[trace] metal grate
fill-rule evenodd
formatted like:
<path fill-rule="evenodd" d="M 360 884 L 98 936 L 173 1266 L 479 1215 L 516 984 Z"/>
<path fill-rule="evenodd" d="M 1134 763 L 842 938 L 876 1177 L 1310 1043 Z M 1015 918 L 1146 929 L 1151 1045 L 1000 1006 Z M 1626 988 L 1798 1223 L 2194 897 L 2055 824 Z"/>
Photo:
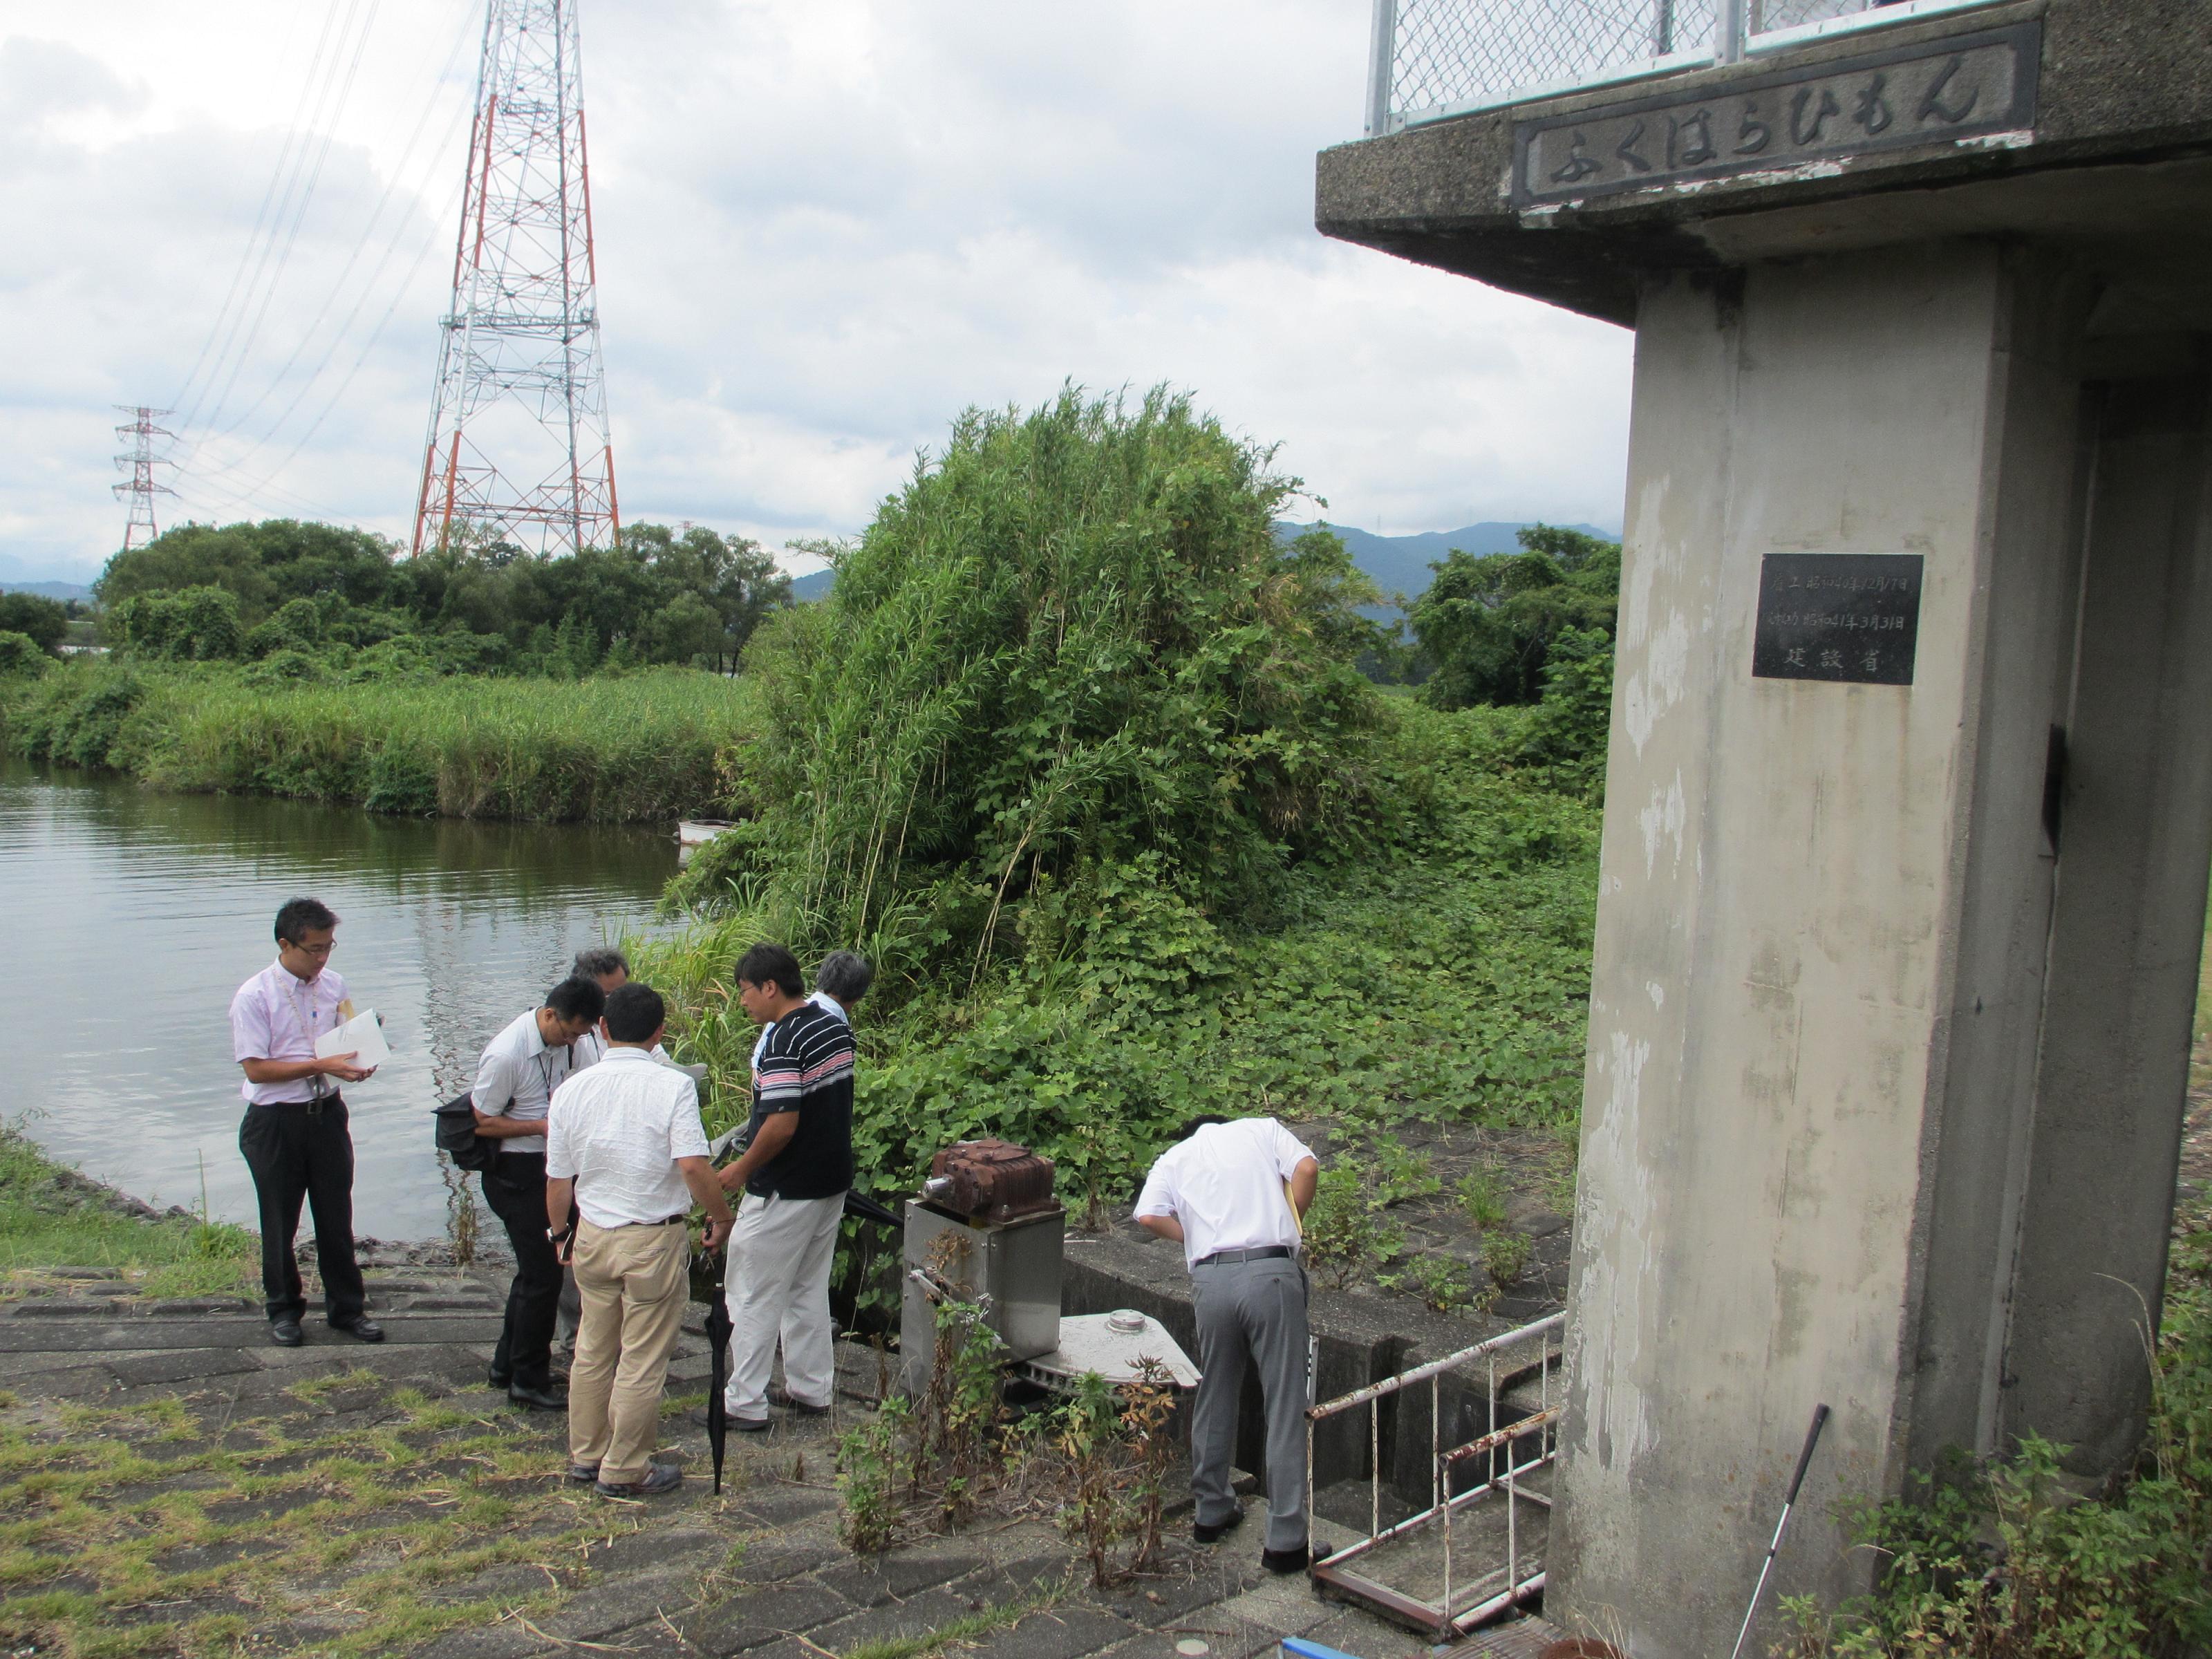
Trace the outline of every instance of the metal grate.
<path fill-rule="evenodd" d="M 1522 87 L 1594 79 L 1680 50 L 1710 50 L 1716 21 L 1716 0 L 1398 0 L 1391 68 L 1392 107 L 1401 117 L 1492 98 Z"/>

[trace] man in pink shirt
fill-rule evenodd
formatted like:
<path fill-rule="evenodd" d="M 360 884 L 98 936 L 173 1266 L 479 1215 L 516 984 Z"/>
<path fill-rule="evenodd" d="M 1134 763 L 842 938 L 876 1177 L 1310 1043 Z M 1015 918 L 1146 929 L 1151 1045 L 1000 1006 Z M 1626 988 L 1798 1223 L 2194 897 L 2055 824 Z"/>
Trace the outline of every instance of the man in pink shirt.
<path fill-rule="evenodd" d="M 338 917 L 315 898 L 296 897 L 281 906 L 275 921 L 277 960 L 240 986 L 229 1007 L 235 1057 L 246 1075 L 242 1093 L 248 1104 L 240 1133 L 240 1146 L 255 1181 L 259 1211 L 264 1304 L 276 1345 L 299 1347 L 306 1304 L 293 1245 L 303 1200 L 313 1208 L 318 1261 L 330 1327 L 367 1342 L 381 1342 L 384 1332 L 365 1312 L 365 1291 L 351 1225 L 352 1144 L 339 1083 L 363 1081 L 371 1073 L 353 1064 L 353 1053 L 317 1057 L 315 1042 L 353 1014 L 342 977 L 327 969 Z"/>

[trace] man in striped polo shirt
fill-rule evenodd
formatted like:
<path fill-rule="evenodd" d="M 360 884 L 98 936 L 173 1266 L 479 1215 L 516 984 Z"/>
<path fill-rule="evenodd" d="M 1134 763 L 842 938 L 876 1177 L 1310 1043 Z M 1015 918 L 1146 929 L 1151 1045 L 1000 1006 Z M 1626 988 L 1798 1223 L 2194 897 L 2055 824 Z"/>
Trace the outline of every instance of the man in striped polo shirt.
<path fill-rule="evenodd" d="M 854 1174 L 851 1141 L 854 1045 L 848 1022 L 805 999 L 799 963 L 787 947 L 763 943 L 748 951 L 735 970 L 740 1003 L 767 1035 L 755 1066 L 748 1148 L 719 1176 L 726 1191 L 744 1193 L 729 1247 L 726 1295 L 734 1328 L 725 1404 L 729 1425 L 739 1431 L 759 1432 L 769 1428 L 769 1382 L 780 1340 L 785 1376 L 783 1404 L 799 1415 L 819 1415 L 830 1408 L 836 1378 L 828 1286 L 844 1198 Z"/>

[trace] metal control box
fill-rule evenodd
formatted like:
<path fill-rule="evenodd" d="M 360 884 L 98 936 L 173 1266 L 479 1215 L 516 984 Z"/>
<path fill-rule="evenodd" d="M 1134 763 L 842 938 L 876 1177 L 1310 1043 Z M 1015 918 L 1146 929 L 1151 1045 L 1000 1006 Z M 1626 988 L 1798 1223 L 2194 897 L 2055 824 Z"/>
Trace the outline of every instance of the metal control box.
<path fill-rule="evenodd" d="M 1064 1212 L 1058 1206 L 1006 1222 L 975 1224 L 917 1199 L 905 1205 L 904 1249 L 905 1275 L 901 1336 L 902 1368 L 907 1390 L 919 1395 L 927 1386 L 934 1347 L 933 1299 L 915 1274 L 920 1271 L 966 1298 L 988 1297 L 988 1324 L 1006 1346 L 1006 1359 L 1022 1361 L 1054 1351 L 1059 1342 L 1065 1227 Z"/>

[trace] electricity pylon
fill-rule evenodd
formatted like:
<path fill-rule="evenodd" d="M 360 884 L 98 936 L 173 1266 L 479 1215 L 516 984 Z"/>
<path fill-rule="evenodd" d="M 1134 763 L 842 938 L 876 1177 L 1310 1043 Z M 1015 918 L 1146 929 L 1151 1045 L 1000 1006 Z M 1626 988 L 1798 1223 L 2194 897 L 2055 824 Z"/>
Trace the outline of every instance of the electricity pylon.
<path fill-rule="evenodd" d="M 155 480 L 154 467 L 167 462 L 153 453 L 155 438 L 173 438 L 174 434 L 153 424 L 155 420 L 173 411 L 143 406 L 117 405 L 133 419 L 114 428 L 118 436 L 131 441 L 130 450 L 113 458 L 118 467 L 130 473 L 129 481 L 111 486 L 116 497 L 129 502 L 129 514 L 123 549 L 126 552 L 150 543 L 159 534 L 153 507 L 155 494 L 176 494 L 173 489 Z"/>
<path fill-rule="evenodd" d="M 613 544 L 619 523 L 600 349 L 575 0 L 489 0 L 450 307 L 444 319 L 434 405 L 418 496 L 412 551 L 444 546 L 465 532 L 514 542 L 543 553 Z"/>

